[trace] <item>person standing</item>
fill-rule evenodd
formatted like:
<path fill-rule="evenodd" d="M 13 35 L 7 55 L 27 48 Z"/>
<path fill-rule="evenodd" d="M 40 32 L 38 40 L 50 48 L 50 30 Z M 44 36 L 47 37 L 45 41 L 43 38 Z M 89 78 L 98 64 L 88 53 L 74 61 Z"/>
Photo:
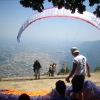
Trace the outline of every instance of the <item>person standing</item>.
<path fill-rule="evenodd" d="M 56 63 L 53 63 L 52 68 L 52 75 L 54 78 L 54 74 L 56 71 Z"/>
<path fill-rule="evenodd" d="M 33 69 L 35 73 L 35 77 L 36 79 L 40 79 L 40 71 L 41 65 L 38 60 L 36 60 L 33 65 Z"/>
<path fill-rule="evenodd" d="M 90 77 L 90 69 L 89 65 L 87 61 L 87 58 L 79 53 L 79 51 L 77 47 L 72 47 L 71 49 L 71 53 L 74 57 L 73 62 L 73 66 L 71 72 L 68 77 L 67 76 L 65 80 L 68 82 L 70 82 L 70 78 L 73 76 L 71 83 L 72 81 L 72 95 L 71 93 L 72 98 L 78 98 L 79 100 L 83 100 L 85 99 L 81 97 L 84 97 L 82 91 L 83 84 L 85 79 L 86 74 L 87 72 L 87 76 Z"/>
<path fill-rule="evenodd" d="M 63 73 L 63 75 L 66 75 L 66 64 L 63 64 L 63 69 L 62 67 Z"/>
<path fill-rule="evenodd" d="M 52 76 L 52 64 L 50 64 L 49 69 L 49 76 Z"/>

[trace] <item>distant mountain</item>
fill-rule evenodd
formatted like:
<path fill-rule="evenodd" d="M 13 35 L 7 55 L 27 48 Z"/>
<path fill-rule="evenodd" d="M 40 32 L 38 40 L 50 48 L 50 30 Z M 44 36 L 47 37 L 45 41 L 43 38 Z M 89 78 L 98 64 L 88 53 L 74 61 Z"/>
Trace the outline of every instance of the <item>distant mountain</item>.
<path fill-rule="evenodd" d="M 77 45 L 77 47 L 78 47 L 81 54 L 87 57 L 88 62 L 90 66 L 91 71 L 92 71 L 96 68 L 94 67 L 100 66 L 100 41 L 89 41 L 85 42 L 81 44 Z M 69 66 L 73 66 L 71 64 L 72 62 L 71 61 L 73 60 L 73 56 L 69 53 L 68 53 L 66 58 L 65 58 L 67 61 L 67 65 Z"/>

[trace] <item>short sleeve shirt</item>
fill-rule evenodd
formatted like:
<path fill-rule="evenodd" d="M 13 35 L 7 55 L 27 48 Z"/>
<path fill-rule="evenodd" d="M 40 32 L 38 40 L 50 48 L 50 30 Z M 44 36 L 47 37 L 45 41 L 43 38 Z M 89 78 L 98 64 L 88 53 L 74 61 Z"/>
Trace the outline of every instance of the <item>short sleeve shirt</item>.
<path fill-rule="evenodd" d="M 86 65 L 87 61 L 86 57 L 82 55 L 79 55 L 77 56 L 73 59 L 73 63 L 76 63 L 77 65 L 75 72 L 74 76 L 75 75 L 84 75 L 85 77 L 86 73 Z"/>

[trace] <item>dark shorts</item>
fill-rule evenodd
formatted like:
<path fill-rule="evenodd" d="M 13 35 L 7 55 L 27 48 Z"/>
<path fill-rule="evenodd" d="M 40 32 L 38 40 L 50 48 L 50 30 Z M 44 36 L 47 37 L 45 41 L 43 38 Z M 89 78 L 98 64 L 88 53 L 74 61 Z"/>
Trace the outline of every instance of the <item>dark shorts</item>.
<path fill-rule="evenodd" d="M 72 92 L 77 93 L 82 91 L 82 89 L 84 82 L 85 77 L 82 75 L 75 75 L 72 80 Z"/>

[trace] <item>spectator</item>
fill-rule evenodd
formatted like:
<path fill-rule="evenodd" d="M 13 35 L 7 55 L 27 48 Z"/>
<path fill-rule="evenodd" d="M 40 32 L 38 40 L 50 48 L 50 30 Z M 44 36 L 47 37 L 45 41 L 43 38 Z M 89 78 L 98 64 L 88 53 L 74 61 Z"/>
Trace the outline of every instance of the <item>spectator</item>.
<path fill-rule="evenodd" d="M 52 64 L 50 64 L 49 69 L 49 76 L 52 76 Z"/>
<path fill-rule="evenodd" d="M 35 77 L 36 79 L 40 79 L 40 71 L 41 65 L 38 60 L 36 60 L 33 65 L 33 70 L 35 73 Z"/>
<path fill-rule="evenodd" d="M 30 96 L 24 93 L 20 95 L 18 99 L 19 100 L 30 100 Z"/>
<path fill-rule="evenodd" d="M 82 91 L 83 85 L 85 79 L 86 73 L 87 71 L 87 76 L 90 77 L 90 70 L 86 57 L 80 54 L 78 48 L 76 47 L 72 47 L 71 50 L 71 52 L 74 57 L 73 61 L 73 65 L 72 70 L 68 77 L 66 77 L 66 81 L 69 82 L 70 82 L 70 78 L 74 75 L 74 77 L 72 79 L 72 98 L 78 98 L 80 100 L 84 100 Z"/>
<path fill-rule="evenodd" d="M 60 80 L 56 82 L 56 90 L 59 96 L 53 98 L 50 100 L 71 100 L 70 97 L 65 95 L 66 86 L 64 82 L 65 81 Z"/>
<path fill-rule="evenodd" d="M 63 69 L 62 67 L 63 75 L 66 75 L 66 64 L 63 64 Z"/>
<path fill-rule="evenodd" d="M 52 68 L 52 75 L 54 78 L 54 74 L 56 71 L 56 63 L 53 63 Z"/>

